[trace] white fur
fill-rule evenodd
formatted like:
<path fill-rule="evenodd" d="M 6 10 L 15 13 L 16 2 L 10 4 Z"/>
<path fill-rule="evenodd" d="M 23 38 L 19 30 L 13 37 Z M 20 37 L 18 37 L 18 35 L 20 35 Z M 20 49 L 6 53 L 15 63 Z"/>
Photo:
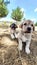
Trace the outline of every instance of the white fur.
<path fill-rule="evenodd" d="M 25 52 L 28 54 L 30 54 L 30 46 L 31 40 L 33 29 L 34 28 L 30 25 L 33 24 L 32 21 L 29 20 L 22 22 L 22 24 L 20 24 L 21 29 L 23 30 L 20 30 L 17 36 L 18 40 L 19 43 L 18 48 L 21 52 L 22 49 L 22 42 L 26 42 Z M 26 30 L 27 32 L 27 27 L 31 27 L 31 32 L 29 33 L 25 33 Z M 24 25 L 24 23 L 27 23 L 27 25 Z M 30 21 L 30 23 L 28 22 Z M 28 24 L 29 24 L 29 25 L 28 26 Z M 23 27 L 21 27 L 21 26 L 22 26 Z"/>
<path fill-rule="evenodd" d="M 13 34 L 10 34 L 12 39 L 14 39 L 15 38 Z"/>
<path fill-rule="evenodd" d="M 16 36 L 14 36 L 16 31 L 12 29 L 10 29 L 10 35 L 13 40 L 15 37 Z"/>
<path fill-rule="evenodd" d="M 17 31 L 14 31 L 11 33 L 11 36 L 13 40 L 14 38 L 13 32 L 14 32 L 16 38 L 18 38 L 18 42 L 19 42 L 18 46 L 18 50 L 21 51 L 22 51 L 22 42 L 26 42 L 25 52 L 28 54 L 30 54 L 30 46 L 31 40 L 33 29 L 34 28 L 30 26 L 32 25 L 30 24 L 31 25 L 29 25 L 24 26 L 23 24 L 23 28 L 20 28 L 20 27 L 15 30 Z M 26 31 L 28 26 L 31 27 L 31 31 L 31 33 L 24 33 L 24 31 Z M 28 25 L 28 21 L 24 21 L 27 23 Z M 21 23 L 24 24 L 24 22 Z M 33 22 L 29 22 L 31 23 Z"/>
<path fill-rule="evenodd" d="M 31 35 L 30 34 L 26 34 L 28 35 L 28 39 L 25 35 L 21 35 L 21 33 L 19 33 L 18 38 L 19 46 L 18 44 L 18 48 L 21 52 L 22 50 L 22 41 L 25 42 L 26 42 L 25 52 L 28 54 L 30 53 L 30 48 L 29 50 L 31 39 Z"/>

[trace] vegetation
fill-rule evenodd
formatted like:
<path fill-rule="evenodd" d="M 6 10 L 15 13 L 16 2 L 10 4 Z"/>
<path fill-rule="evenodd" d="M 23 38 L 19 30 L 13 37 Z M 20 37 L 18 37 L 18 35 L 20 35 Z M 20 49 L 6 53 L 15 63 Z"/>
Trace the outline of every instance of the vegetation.
<path fill-rule="evenodd" d="M 4 17 L 7 16 L 8 12 L 7 8 L 3 1 L 4 0 L 0 0 L 0 17 Z"/>
<path fill-rule="evenodd" d="M 35 26 L 37 26 L 37 22 L 36 21 Z"/>
<path fill-rule="evenodd" d="M 2 4 L 4 1 L 5 0 L 0 0 L 0 4 Z"/>
<path fill-rule="evenodd" d="M 17 8 L 12 10 L 11 16 L 14 20 L 19 21 L 21 21 L 22 17 L 23 19 L 24 12 L 21 11 L 21 8 L 17 7 Z"/>
<path fill-rule="evenodd" d="M 14 22 L 10 21 L 10 25 Z"/>

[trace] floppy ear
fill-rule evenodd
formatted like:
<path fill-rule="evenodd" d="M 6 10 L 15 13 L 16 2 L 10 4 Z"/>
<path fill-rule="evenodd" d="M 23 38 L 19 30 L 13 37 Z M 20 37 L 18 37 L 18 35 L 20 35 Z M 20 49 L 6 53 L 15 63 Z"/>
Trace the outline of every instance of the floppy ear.
<path fill-rule="evenodd" d="M 19 27 L 22 28 L 23 26 L 23 24 L 20 24 Z"/>
<path fill-rule="evenodd" d="M 15 28 L 18 28 L 17 24 L 16 26 L 15 24 Z"/>

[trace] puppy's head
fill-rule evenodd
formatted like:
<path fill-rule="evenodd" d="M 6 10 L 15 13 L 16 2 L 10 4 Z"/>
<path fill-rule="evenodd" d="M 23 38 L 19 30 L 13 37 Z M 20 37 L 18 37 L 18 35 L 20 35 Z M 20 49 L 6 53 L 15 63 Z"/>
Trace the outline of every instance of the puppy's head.
<path fill-rule="evenodd" d="M 13 22 L 10 26 L 11 29 L 15 30 L 17 27 L 18 26 L 14 23 Z"/>
<path fill-rule="evenodd" d="M 21 27 L 23 32 L 28 33 L 30 33 L 34 31 L 34 25 L 32 21 L 30 20 L 25 20 L 25 22 L 24 20 L 20 26 Z"/>

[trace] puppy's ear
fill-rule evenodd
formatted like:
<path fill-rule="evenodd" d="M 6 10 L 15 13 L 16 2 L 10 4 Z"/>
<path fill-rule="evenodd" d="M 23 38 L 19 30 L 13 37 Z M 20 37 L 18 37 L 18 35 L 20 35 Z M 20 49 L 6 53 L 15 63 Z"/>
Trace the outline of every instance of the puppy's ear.
<path fill-rule="evenodd" d="M 17 24 L 16 26 L 15 24 L 15 28 L 18 28 Z"/>
<path fill-rule="evenodd" d="M 10 25 L 10 29 L 12 26 L 13 25 Z"/>
<path fill-rule="evenodd" d="M 23 24 L 20 24 L 19 27 L 22 28 L 23 26 Z"/>

